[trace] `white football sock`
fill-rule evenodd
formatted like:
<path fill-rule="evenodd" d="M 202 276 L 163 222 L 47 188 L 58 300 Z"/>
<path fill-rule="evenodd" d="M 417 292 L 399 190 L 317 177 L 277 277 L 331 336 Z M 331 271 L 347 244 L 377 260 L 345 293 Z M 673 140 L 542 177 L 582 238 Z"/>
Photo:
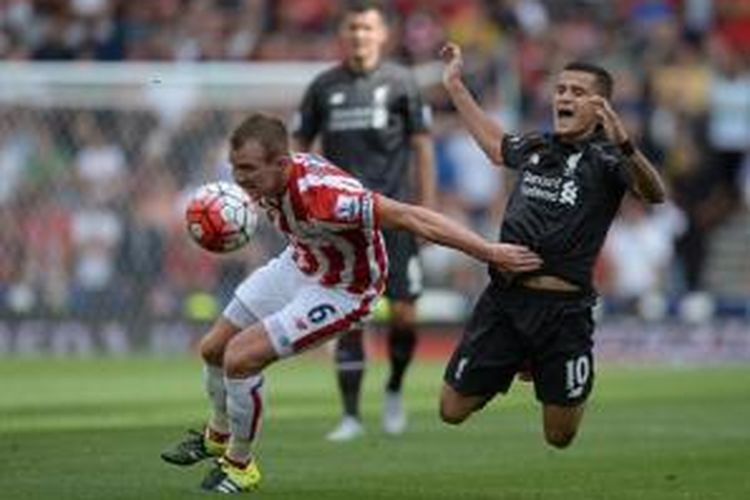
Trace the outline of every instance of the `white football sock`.
<path fill-rule="evenodd" d="M 263 408 L 263 375 L 256 375 L 250 377 L 238 379 L 229 378 L 225 376 L 224 381 L 227 393 L 227 404 L 231 434 L 227 454 L 230 459 L 240 462 L 248 462 L 252 457 L 251 446 L 260 431 Z"/>
<path fill-rule="evenodd" d="M 205 388 L 211 404 L 211 413 L 208 424 L 209 428 L 219 433 L 225 434 L 229 434 L 229 422 L 227 414 L 227 394 L 224 383 L 224 376 L 222 368 L 207 364 L 204 364 L 204 378 Z"/>

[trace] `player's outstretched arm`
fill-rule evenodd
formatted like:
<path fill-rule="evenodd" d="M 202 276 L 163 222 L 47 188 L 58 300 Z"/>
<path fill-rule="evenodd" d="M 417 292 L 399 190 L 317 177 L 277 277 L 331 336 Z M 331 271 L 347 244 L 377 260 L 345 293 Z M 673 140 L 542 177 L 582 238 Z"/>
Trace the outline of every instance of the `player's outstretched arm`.
<path fill-rule="evenodd" d="M 502 126 L 490 117 L 482 110 L 461 79 L 463 61 L 460 47 L 454 43 L 448 43 L 440 50 L 440 56 L 445 64 L 443 75 L 443 84 L 451 100 L 458 111 L 467 129 L 493 164 L 498 165 L 503 164 L 502 155 L 502 140 L 504 133 Z"/>
<path fill-rule="evenodd" d="M 541 258 L 525 246 L 501 243 L 491 243 L 467 228 L 449 218 L 429 209 L 419 206 L 401 203 L 381 195 L 376 203 L 377 217 L 384 228 L 406 230 L 435 243 L 453 248 L 510 272 L 523 272 L 535 270 L 541 266 L 542 262 Z"/>
<path fill-rule="evenodd" d="M 660 176 L 656 169 L 643 153 L 638 149 L 634 147 L 634 151 L 628 158 L 629 172 L 633 181 L 633 189 L 639 198 L 649 203 L 656 204 L 664 202 L 666 198 L 666 192 Z"/>

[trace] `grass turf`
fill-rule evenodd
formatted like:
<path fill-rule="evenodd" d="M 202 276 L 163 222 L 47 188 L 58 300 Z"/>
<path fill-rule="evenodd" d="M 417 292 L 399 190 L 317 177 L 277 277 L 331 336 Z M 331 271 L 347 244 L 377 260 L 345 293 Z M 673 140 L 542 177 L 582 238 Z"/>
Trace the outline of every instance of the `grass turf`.
<path fill-rule="evenodd" d="M 528 384 L 516 384 L 508 398 L 494 403 L 461 427 L 448 427 L 437 422 L 436 409 L 442 363 L 418 362 L 409 377 L 407 391 L 411 419 L 408 433 L 399 439 L 386 438 L 379 429 L 380 390 L 385 366 L 376 364 L 368 374 L 363 412 L 369 433 L 361 441 L 332 445 L 321 438 L 337 420 L 338 408 L 330 363 L 313 355 L 272 368 L 268 375 L 266 420 L 259 451 L 265 481 L 255 496 L 265 499 L 521 499 L 708 499 L 737 500 L 750 498 L 750 366 L 688 368 L 600 367 L 596 387 L 578 441 L 567 451 L 552 450 L 542 443 L 539 413 Z M 157 455 L 164 446 L 181 437 L 186 427 L 200 425 L 206 407 L 201 394 L 200 365 L 195 360 L 165 359 L 27 360 L 3 359 L 0 371 L 0 499 L 183 499 L 207 497 L 196 488 L 208 466 L 180 469 L 162 463 Z"/>

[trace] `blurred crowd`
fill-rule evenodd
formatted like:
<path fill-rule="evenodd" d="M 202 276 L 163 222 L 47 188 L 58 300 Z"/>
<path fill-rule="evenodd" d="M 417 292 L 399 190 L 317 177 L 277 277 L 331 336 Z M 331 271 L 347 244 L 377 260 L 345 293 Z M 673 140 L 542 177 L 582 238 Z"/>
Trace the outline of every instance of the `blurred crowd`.
<path fill-rule="evenodd" d="M 750 0 L 391 0 L 394 29 L 391 54 L 410 65 L 434 61 L 439 47 L 450 38 L 465 47 L 467 81 L 485 107 L 512 130 L 550 129 L 550 76 L 570 59 L 594 60 L 612 71 L 616 80 L 615 105 L 636 141 L 661 169 L 670 188 L 670 202 L 652 210 L 626 199 L 608 238 L 597 269 L 597 284 L 612 311 L 639 311 L 646 316 L 701 291 L 736 302 L 747 302 L 750 292 L 750 266 L 746 257 L 750 235 Z M 224 297 L 248 269 L 258 265 L 283 244 L 269 231 L 262 231 L 255 243 L 236 255 L 215 259 L 187 244 L 178 202 L 199 182 L 227 174 L 224 140 L 237 115 L 227 111 L 197 110 L 186 114 L 179 123 L 165 123 L 150 110 L 95 110 L 4 107 L 0 117 L 0 311 L 93 315 L 130 314 L 176 315 L 195 302 L 196 293 L 208 291 Z M 343 0 L 0 0 L 0 60 L 200 61 L 331 60 L 339 56 L 335 29 Z M 435 141 L 441 209 L 494 239 L 503 208 L 503 178 L 488 163 L 457 120 L 445 95 L 437 84 L 424 90 L 435 111 Z M 446 250 L 424 248 L 427 284 L 474 296 L 485 278 L 482 267 Z"/>

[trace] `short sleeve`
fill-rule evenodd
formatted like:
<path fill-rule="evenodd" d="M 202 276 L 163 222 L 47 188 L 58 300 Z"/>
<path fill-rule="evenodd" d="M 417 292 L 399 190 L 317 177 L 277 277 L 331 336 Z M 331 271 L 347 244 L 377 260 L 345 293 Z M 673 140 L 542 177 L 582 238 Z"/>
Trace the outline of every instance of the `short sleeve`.
<path fill-rule="evenodd" d="M 629 171 L 627 160 L 624 159 L 612 167 L 612 173 L 616 183 L 623 186 L 629 190 L 632 190 L 633 185 L 632 181 L 632 177 L 630 176 Z"/>
<path fill-rule="evenodd" d="M 319 105 L 319 90 L 318 80 L 315 80 L 306 90 L 299 106 L 293 118 L 291 130 L 293 136 L 306 142 L 312 142 L 318 133 L 322 118 L 322 112 Z"/>
<path fill-rule="evenodd" d="M 621 153 L 613 148 L 605 148 L 600 154 L 600 161 L 602 162 L 607 173 L 607 179 L 610 184 L 617 188 L 632 190 L 632 179 L 629 173 L 628 166 L 628 159 Z"/>
<path fill-rule="evenodd" d="M 335 199 L 331 222 L 342 225 L 371 228 L 374 224 L 374 194 L 366 189 L 359 193 L 339 193 Z"/>
<path fill-rule="evenodd" d="M 531 132 L 523 135 L 511 134 L 505 134 L 501 140 L 501 147 L 503 163 L 506 167 L 515 170 L 519 169 L 526 156 L 536 151 L 540 151 L 548 142 L 548 137 L 543 134 L 536 132 Z"/>
<path fill-rule="evenodd" d="M 506 167 L 515 170 L 518 168 L 522 161 L 524 150 L 524 138 L 519 135 L 506 133 L 501 140 L 502 142 L 501 146 L 503 163 Z"/>
<path fill-rule="evenodd" d="M 353 179 L 348 179 L 352 181 L 350 186 L 336 187 L 321 185 L 308 189 L 302 196 L 302 200 L 305 206 L 308 218 L 325 225 L 332 230 L 345 230 L 359 227 L 372 228 L 376 225 L 375 220 L 375 194 L 360 186 L 356 186 L 357 181 Z"/>
<path fill-rule="evenodd" d="M 406 115 L 405 118 L 406 128 L 409 134 L 425 133 L 430 131 L 432 123 L 432 112 L 431 108 L 423 99 L 419 89 L 417 83 L 412 74 L 408 72 L 405 78 L 405 96 L 406 102 L 405 111 Z"/>

